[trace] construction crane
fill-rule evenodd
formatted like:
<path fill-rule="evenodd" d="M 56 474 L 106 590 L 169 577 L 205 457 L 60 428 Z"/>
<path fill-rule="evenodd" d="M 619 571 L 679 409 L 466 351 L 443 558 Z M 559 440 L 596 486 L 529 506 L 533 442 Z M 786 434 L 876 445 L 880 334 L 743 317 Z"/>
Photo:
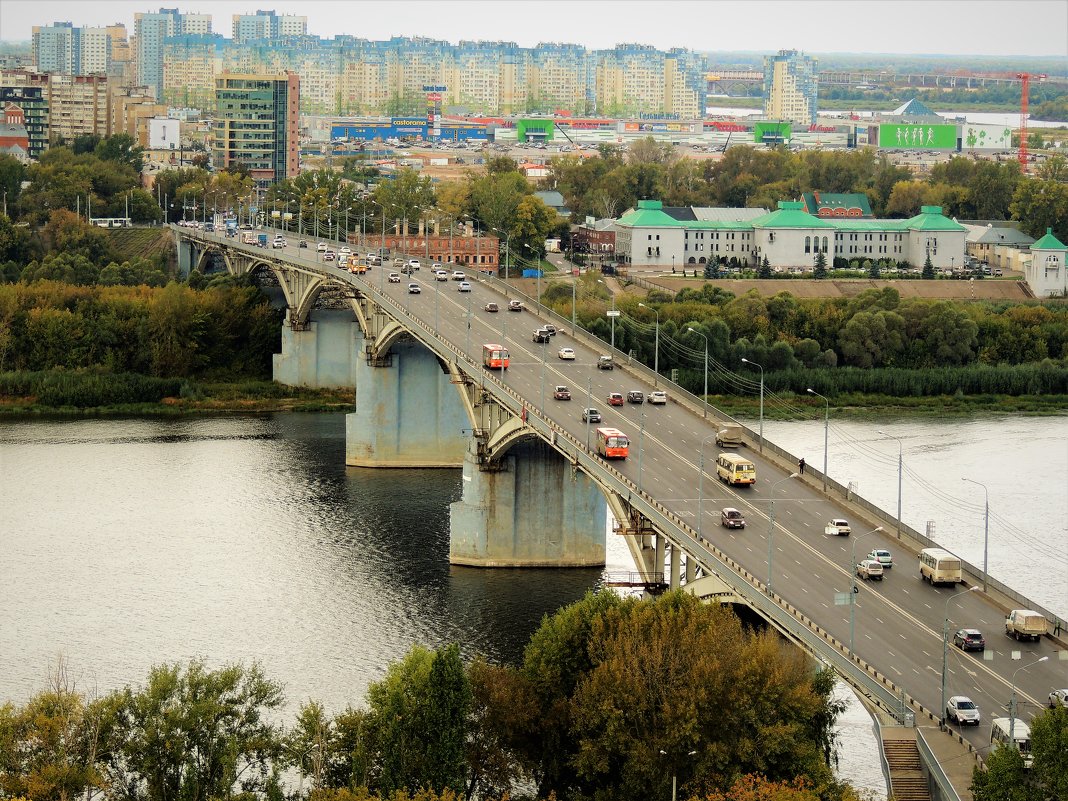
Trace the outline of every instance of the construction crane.
<path fill-rule="evenodd" d="M 1034 77 L 1041 81 L 1046 81 L 1047 74 L 1032 75 L 1026 72 L 1015 75 L 1021 82 L 1021 106 L 1019 160 L 1022 172 L 1026 172 L 1028 159 L 1027 142 L 1028 136 L 1027 129 L 1030 79 Z"/>

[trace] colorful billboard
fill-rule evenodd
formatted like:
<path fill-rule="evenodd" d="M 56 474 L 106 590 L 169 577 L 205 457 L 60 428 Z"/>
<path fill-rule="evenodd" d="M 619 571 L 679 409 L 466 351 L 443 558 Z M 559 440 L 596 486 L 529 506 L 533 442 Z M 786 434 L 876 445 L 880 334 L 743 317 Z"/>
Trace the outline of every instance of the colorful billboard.
<path fill-rule="evenodd" d="M 1011 148 L 1012 129 L 1008 126 L 994 125 L 984 125 L 967 123 L 962 126 L 962 148 L 967 150 L 978 149 L 984 149 L 1007 150 Z"/>
<path fill-rule="evenodd" d="M 761 122 L 757 121 L 754 126 L 754 142 L 759 143 L 777 144 L 787 142 L 791 139 L 792 133 L 792 127 L 790 123 L 784 122 Z"/>
<path fill-rule="evenodd" d="M 957 126 L 952 124 L 879 124 L 879 147 L 885 149 L 953 150 L 957 149 Z"/>

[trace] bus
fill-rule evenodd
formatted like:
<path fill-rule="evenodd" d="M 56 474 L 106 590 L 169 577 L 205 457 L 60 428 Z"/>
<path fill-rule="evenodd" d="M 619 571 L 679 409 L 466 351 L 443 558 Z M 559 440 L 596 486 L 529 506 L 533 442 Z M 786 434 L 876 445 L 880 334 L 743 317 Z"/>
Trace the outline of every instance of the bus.
<path fill-rule="evenodd" d="M 721 453 L 717 458 L 717 477 L 729 485 L 753 485 L 756 480 L 756 469 L 754 464 L 743 456 L 731 453 Z"/>
<path fill-rule="evenodd" d="M 625 434 L 618 429 L 606 427 L 597 428 L 597 453 L 605 459 L 626 459 L 629 451 L 629 440 Z"/>
<path fill-rule="evenodd" d="M 990 741 L 991 745 L 1000 746 L 1016 746 L 1021 754 L 1025 769 L 1031 769 L 1033 762 L 1033 756 L 1031 752 L 1031 735 L 1029 725 L 1017 717 L 1014 722 L 1009 718 L 993 718 L 992 723 Z M 1013 731 L 1010 739 L 1010 727 Z"/>
<path fill-rule="evenodd" d="M 941 584 L 947 584 L 954 585 L 963 581 L 961 559 L 950 552 L 940 548 L 925 548 L 920 551 L 919 558 L 921 579 L 934 585 Z"/>
<path fill-rule="evenodd" d="M 492 369 L 507 369 L 509 365 L 509 352 L 503 345 L 491 343 L 483 345 L 483 363 L 485 367 Z"/>

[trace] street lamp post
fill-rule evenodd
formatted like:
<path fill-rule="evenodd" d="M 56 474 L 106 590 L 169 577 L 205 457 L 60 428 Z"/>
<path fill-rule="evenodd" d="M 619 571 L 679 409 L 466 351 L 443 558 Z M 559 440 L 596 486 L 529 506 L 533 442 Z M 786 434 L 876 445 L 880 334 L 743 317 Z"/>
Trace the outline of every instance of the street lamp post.
<path fill-rule="evenodd" d="M 711 434 L 702 441 L 700 451 L 699 480 L 698 519 L 697 529 L 699 536 L 699 540 L 702 536 L 703 516 L 703 487 L 704 465 L 704 459 L 705 447 L 709 441 L 714 439 L 718 434 Z"/>
<path fill-rule="evenodd" d="M 984 483 L 967 478 L 962 478 L 963 481 L 975 484 L 983 488 L 985 497 L 984 506 L 984 541 L 983 564 L 983 591 L 986 592 L 988 587 L 988 550 L 989 528 L 989 495 L 987 486 Z"/>
<path fill-rule="evenodd" d="M 799 473 L 791 473 L 790 475 L 773 483 L 771 487 L 770 496 L 770 515 L 768 539 L 768 572 L 767 589 L 770 595 L 772 589 L 773 544 L 774 540 L 775 501 L 774 496 L 775 488 L 780 484 L 794 478 L 798 477 Z"/>
<path fill-rule="evenodd" d="M 614 327 L 615 319 L 618 315 L 615 303 L 615 295 L 608 286 L 606 282 L 601 279 L 597 279 L 599 283 L 603 284 L 610 293 L 612 302 L 612 307 L 611 311 L 608 315 L 610 319 L 610 343 L 613 350 L 615 349 L 614 336 Z"/>
<path fill-rule="evenodd" d="M 854 655 L 855 609 L 855 601 L 857 592 L 856 577 L 857 575 L 855 557 L 855 546 L 858 541 L 871 534 L 882 531 L 882 527 L 878 527 L 853 539 L 851 546 L 851 554 L 850 565 L 851 577 L 850 600 L 850 628 L 849 651 L 850 658 L 852 659 Z"/>
<path fill-rule="evenodd" d="M 677 801 L 677 770 L 673 766 L 672 779 L 672 801 Z M 692 750 L 687 753 L 687 756 L 694 756 L 697 752 L 696 750 Z M 667 756 L 669 754 L 664 750 L 659 750 L 661 755 Z"/>
<path fill-rule="evenodd" d="M 506 239 L 505 278 L 506 284 L 509 280 L 510 254 L 510 233 L 494 227 L 492 230 L 504 235 Z"/>
<path fill-rule="evenodd" d="M 1027 669 L 1037 664 L 1048 660 L 1049 656 L 1043 656 L 1037 660 L 1019 668 L 1012 674 L 1012 691 L 1010 705 L 1009 740 L 1015 746 L 1014 734 L 1016 714 L 1016 676 L 1019 672 Z"/>
<path fill-rule="evenodd" d="M 703 403 L 703 416 L 707 419 L 707 413 L 708 403 L 707 399 L 708 391 L 707 385 L 708 381 L 708 356 L 709 344 L 707 335 L 697 330 L 692 327 L 688 327 L 686 331 L 694 333 L 700 336 L 704 339 L 705 346 L 704 357 L 704 366 Z"/>
<path fill-rule="evenodd" d="M 654 309 L 640 302 L 638 306 L 646 308 L 653 311 L 656 316 L 655 341 L 654 348 L 654 371 L 655 375 L 654 380 L 654 386 L 658 385 L 659 372 L 658 367 L 659 343 L 659 313 L 657 309 Z"/>
<path fill-rule="evenodd" d="M 829 425 L 829 399 L 808 387 L 807 392 L 823 399 L 826 405 L 825 410 L 825 441 L 823 471 L 823 489 L 826 493 L 827 485 L 828 457 Z"/>
<path fill-rule="evenodd" d="M 948 626 L 949 622 L 948 611 L 950 603 L 959 597 L 963 595 L 979 589 L 976 585 L 965 590 L 955 593 L 948 598 L 945 605 L 944 613 L 942 638 L 943 642 L 941 681 L 941 707 L 939 715 L 942 726 L 946 725 L 946 694 L 947 672 L 948 642 Z"/>
<path fill-rule="evenodd" d="M 875 432 L 889 438 L 895 439 L 899 445 L 898 474 L 898 492 L 897 515 L 897 535 L 900 540 L 902 527 L 902 485 L 903 463 L 903 444 L 901 439 L 895 436 L 882 431 Z"/>
<path fill-rule="evenodd" d="M 577 329 L 576 328 L 576 309 L 577 303 L 576 298 L 577 276 L 572 275 L 572 302 L 571 307 L 572 315 L 572 336 L 576 336 Z"/>
<path fill-rule="evenodd" d="M 640 417 L 639 445 L 638 454 L 638 481 L 637 483 L 639 494 L 642 490 L 642 458 L 644 439 L 645 416 L 644 411 L 644 404 L 641 408 Z"/>
<path fill-rule="evenodd" d="M 744 363 L 752 365 L 756 367 L 760 370 L 760 401 L 759 424 L 759 430 L 760 450 L 762 453 L 764 444 L 763 431 L 764 407 L 764 371 L 762 365 L 754 362 L 744 357 L 740 360 Z"/>
<path fill-rule="evenodd" d="M 585 408 L 588 409 L 592 407 L 592 378 L 588 377 L 587 388 L 587 403 Z M 589 451 L 590 447 L 590 425 L 589 416 L 585 415 L 586 441 L 586 450 Z"/>

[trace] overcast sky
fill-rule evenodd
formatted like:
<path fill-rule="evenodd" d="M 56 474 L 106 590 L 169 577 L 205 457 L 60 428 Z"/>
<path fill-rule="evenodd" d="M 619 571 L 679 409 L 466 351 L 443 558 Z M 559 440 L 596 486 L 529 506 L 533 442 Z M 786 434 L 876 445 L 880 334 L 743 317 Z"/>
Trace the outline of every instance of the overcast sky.
<path fill-rule="evenodd" d="M 798 49 L 811 52 L 1068 56 L 1068 0 L 681 0 L 286 0 L 280 3 L 269 0 L 168 0 L 151 5 L 141 0 L 0 0 L 0 40 L 29 40 L 33 25 L 66 20 L 85 27 L 124 22 L 132 32 L 134 11 L 154 11 L 161 5 L 186 11 L 212 14 L 214 31 L 229 37 L 231 15 L 265 9 L 308 16 L 309 33 L 328 38 L 340 33 L 372 39 L 386 39 L 393 35 L 424 36 L 450 41 L 478 39 L 513 41 L 524 47 L 552 41 L 574 42 L 590 48 L 606 48 L 621 42 L 640 42 L 661 48 L 682 47 L 706 51 Z"/>

